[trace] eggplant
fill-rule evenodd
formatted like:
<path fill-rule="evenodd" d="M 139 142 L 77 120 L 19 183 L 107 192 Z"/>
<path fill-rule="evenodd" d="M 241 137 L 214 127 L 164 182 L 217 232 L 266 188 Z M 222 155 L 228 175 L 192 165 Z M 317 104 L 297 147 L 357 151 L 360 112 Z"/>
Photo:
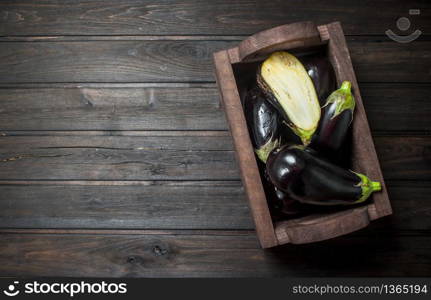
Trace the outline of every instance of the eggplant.
<path fill-rule="evenodd" d="M 273 218 L 278 219 L 288 216 L 293 216 L 305 212 L 304 204 L 290 198 L 283 192 L 275 187 L 272 183 L 266 171 L 265 164 L 259 161 L 258 164 L 260 175 L 262 180 L 262 184 L 264 189 L 270 211 Z"/>
<path fill-rule="evenodd" d="M 325 101 L 332 91 L 336 90 L 336 77 L 335 72 L 332 65 L 325 54 L 313 54 L 300 57 L 299 59 L 304 66 L 308 74 L 312 80 L 319 100 L 321 106 L 325 105 Z"/>
<path fill-rule="evenodd" d="M 352 123 L 355 106 L 355 100 L 351 92 L 351 83 L 348 81 L 344 81 L 339 89 L 333 92 L 328 98 L 325 105 L 322 108 L 321 119 L 320 119 L 318 128 L 315 133 L 309 146 L 319 152 L 325 153 L 329 156 L 336 156 L 342 146 L 348 132 L 351 123 Z"/>
<path fill-rule="evenodd" d="M 244 111 L 251 140 L 256 154 L 261 161 L 265 163 L 270 152 L 275 148 L 280 146 L 280 128 L 282 124 L 280 115 L 276 109 L 267 101 L 261 91 L 257 88 L 252 88 L 247 94 L 244 100 Z"/>
<path fill-rule="evenodd" d="M 304 146 L 289 146 L 274 150 L 269 156 L 266 165 L 267 173 L 272 183 L 289 197 L 302 203 L 318 205 L 349 205 L 361 203 L 367 200 L 373 192 L 381 190 L 381 186 L 379 182 L 372 181 L 365 175 L 348 170 L 343 169 L 323 159 L 317 157 L 310 152 L 306 150 Z"/>
<path fill-rule="evenodd" d="M 262 63 L 257 72 L 257 83 L 267 97 L 268 101 L 275 106 L 285 120 L 283 120 L 289 127 L 301 140 L 305 146 L 309 143 L 313 134 L 317 128 L 320 117 L 321 110 L 317 95 L 312 81 L 306 70 L 299 60 L 288 52 L 280 51 L 272 54 Z"/>
<path fill-rule="evenodd" d="M 276 208 L 281 215 L 284 216 L 295 216 L 306 213 L 311 209 L 304 204 L 299 202 L 298 201 L 291 198 L 285 193 L 275 187 L 274 188 L 274 193 L 277 205 Z"/>

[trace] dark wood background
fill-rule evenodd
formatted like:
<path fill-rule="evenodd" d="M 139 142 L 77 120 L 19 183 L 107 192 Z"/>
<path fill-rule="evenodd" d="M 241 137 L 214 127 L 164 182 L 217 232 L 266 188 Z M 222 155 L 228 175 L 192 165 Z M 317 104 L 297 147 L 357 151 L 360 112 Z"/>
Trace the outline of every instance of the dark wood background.
<path fill-rule="evenodd" d="M 192 1 L 146 0 L 68 1 L 63 0 L 21 1 L 2 0 L 0 7 L 0 275 L 31 276 L 150 276 L 154 277 L 197 276 L 431 276 L 431 270 L 431 77 L 431 7 L 429 1 L 256 1 L 242 0 Z M 308 245 L 288 245 L 264 251 L 259 248 L 241 183 L 226 122 L 219 107 L 211 57 L 214 51 L 233 46 L 250 34 L 279 25 L 308 19 L 319 24 L 342 21 L 395 214 L 374 222 L 368 228 L 347 236 Z M 397 31 L 395 21 L 403 15 L 412 21 L 410 32 L 419 28 L 423 33 L 419 40 L 406 44 L 393 42 L 383 34 L 388 28 Z M 409 16 L 409 9 L 421 9 L 420 16 Z"/>

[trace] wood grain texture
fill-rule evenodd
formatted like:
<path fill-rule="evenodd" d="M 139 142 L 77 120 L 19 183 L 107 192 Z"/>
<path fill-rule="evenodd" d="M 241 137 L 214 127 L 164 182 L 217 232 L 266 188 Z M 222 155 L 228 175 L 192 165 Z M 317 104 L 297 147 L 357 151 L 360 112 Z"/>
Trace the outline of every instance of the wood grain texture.
<path fill-rule="evenodd" d="M 254 60 L 258 57 L 264 56 L 276 51 L 286 49 L 291 49 L 301 47 L 308 47 L 318 45 L 321 43 L 320 36 L 315 24 L 309 20 L 305 22 L 299 22 L 282 25 L 259 32 L 248 37 L 239 44 L 237 50 L 233 50 L 239 54 L 235 55 L 235 59 L 230 58 L 231 63 L 241 62 Z"/>
<path fill-rule="evenodd" d="M 240 41 L 181 41 L 95 41 L 45 42 L 38 43 L 30 42 L 2 42 L 0 49 L 0 83 L 67 82 L 213 82 L 213 64 L 210 58 L 213 52 L 235 46 Z M 367 38 L 353 37 L 347 40 L 356 73 L 360 82 L 414 82 L 431 83 L 430 65 L 423 62 L 431 55 L 431 41 L 424 41 L 406 44 L 400 44 L 377 37 Z"/>
<path fill-rule="evenodd" d="M 431 42 L 427 41 L 403 44 L 391 41 L 387 41 L 387 38 L 375 37 L 370 39 L 366 37 L 353 37 L 346 39 L 356 77 L 359 82 L 414 82 L 423 83 L 430 82 L 431 75 L 431 64 L 427 63 L 431 54 Z"/>
<path fill-rule="evenodd" d="M 48 228 L 125 229 L 226 229 L 253 230 L 254 228 L 242 185 L 239 181 L 177 182 L 109 182 L 43 181 L 17 182 L 0 182 L 0 228 Z M 431 203 L 428 196 L 431 191 L 431 183 L 413 182 L 397 182 L 389 181 L 387 185 L 395 214 L 369 224 L 371 234 L 378 232 L 391 235 L 419 234 L 427 236 L 431 231 Z"/>
<path fill-rule="evenodd" d="M 360 86 L 362 98 L 369 122 L 372 131 L 420 131 L 430 133 L 431 131 L 431 104 L 429 91 L 431 90 L 431 86 L 426 84 L 368 84 L 362 83 Z"/>
<path fill-rule="evenodd" d="M 183 41 L 179 42 L 175 41 L 111 41 L 83 42 L 28 43 L 3 43 L 0 52 L 0 70 L 9 70 L 9 76 L 0 75 L 0 82 L 168 82 L 213 81 L 212 74 L 212 65 L 210 59 L 211 55 L 215 50 L 229 47 L 230 42 Z"/>
<path fill-rule="evenodd" d="M 383 35 L 388 28 L 395 30 L 396 19 L 401 16 L 407 16 L 410 8 L 421 8 L 421 15 L 412 17 L 412 30 L 419 28 L 425 33 L 431 32 L 429 5 L 427 1 L 416 0 L 407 2 L 390 0 L 370 2 L 359 5 L 355 2 L 331 1 L 330 5 L 317 0 L 304 2 L 299 0 L 270 2 L 266 1 L 246 0 L 230 1 L 226 0 L 206 1 L 187 0 L 179 2 L 171 0 L 155 1 L 148 0 L 106 1 L 95 0 L 91 1 L 81 0 L 72 3 L 66 0 L 22 1 L 3 0 L 0 4 L 0 35 L 105 35 L 144 34 L 149 35 L 160 34 L 243 34 L 247 35 L 276 26 L 306 20 L 312 20 L 317 24 L 328 23 L 337 20 L 342 22 L 347 34 L 364 34 Z"/>
<path fill-rule="evenodd" d="M 239 173 L 233 150 L 231 138 L 227 134 L 206 136 L 192 135 L 177 135 L 173 132 L 171 136 L 163 134 L 157 137 L 157 132 L 150 136 L 71 136 L 0 136 L 0 180 L 159 180 L 239 180 Z M 375 142 L 385 180 L 431 180 L 430 158 L 431 138 L 427 136 L 412 137 L 392 136 L 377 136 Z"/>
<path fill-rule="evenodd" d="M 128 185 L 111 185 L 107 182 L 96 185 L 84 185 L 71 182 L 39 185 L 27 184 L 0 184 L 0 228 L 98 228 L 191 229 L 253 229 L 253 225 L 248 207 L 241 184 L 237 181 L 231 182 L 141 182 Z"/>
<path fill-rule="evenodd" d="M 238 179 L 238 171 L 235 165 L 230 137 L 175 136 L 171 137 L 166 136 L 158 137 L 156 132 L 155 136 L 137 137 L 126 136 L 108 137 L 66 137 L 1 137 L 0 142 L 0 165 L 0 179 L 54 179 L 121 180 L 219 180 Z"/>
<path fill-rule="evenodd" d="M 395 237 L 375 234 L 365 237 L 358 234 L 318 243 L 305 245 L 288 245 L 265 251 L 258 249 L 258 244 L 254 233 L 244 232 L 218 232 L 218 235 L 197 235 L 173 234 L 109 235 L 81 234 L 1 234 L 2 241 L 0 248 L 1 271 L 4 276 L 37 276 L 134 277 L 245 277 L 280 276 L 365 276 L 430 276 L 430 269 L 423 267 L 431 262 L 430 238 L 413 236 Z"/>
<path fill-rule="evenodd" d="M 431 228 L 431 201 L 429 201 L 429 194 L 431 191 L 431 185 L 430 181 L 417 183 L 413 182 L 394 182 L 388 181 L 387 186 L 388 190 L 394 212 L 394 214 L 380 220 L 373 222 L 370 230 L 374 232 L 391 232 L 392 235 L 420 234 L 428 235 Z"/>
<path fill-rule="evenodd" d="M 223 111 L 219 107 L 219 94 L 214 84 L 201 87 L 196 83 L 187 87 L 165 86 L 120 86 L 112 84 L 112 86 L 85 85 L 59 86 L 37 88 L 33 86 L 17 88 L 0 89 L 0 131 L 27 130 L 228 130 Z M 364 83 L 360 85 L 363 100 L 372 131 L 406 131 L 431 132 L 431 103 L 429 93 L 431 86 L 427 84 L 375 84 Z"/>
<path fill-rule="evenodd" d="M 0 89 L 0 130 L 223 130 L 227 129 L 223 113 L 219 108 L 218 99 L 219 95 L 215 87 L 209 88 L 190 87 L 130 88 L 84 88 L 45 88 L 15 89 Z"/>
<path fill-rule="evenodd" d="M 430 4 L 428 0 L 401 1 L 388 0 L 362 3 L 337 0 L 330 2 L 293 0 L 273 2 L 250 0 L 180 1 L 116 0 L 60 0 L 22 1 L 2 0 L 0 4 L 0 229 L 2 241 L 0 245 L 0 271 L 1 275 L 30 276 L 230 277 L 293 276 L 430 276 L 431 251 L 430 226 L 430 106 L 429 95 L 431 42 Z M 394 215 L 375 221 L 367 228 L 346 237 L 310 245 L 288 246 L 266 251 L 260 250 L 245 198 L 224 117 L 218 107 L 211 60 L 211 52 L 237 45 L 246 36 L 278 25 L 310 19 L 320 25 L 337 20 L 342 22 L 364 102 L 394 210 Z M 383 33 L 389 28 L 397 32 L 395 21 L 402 16 L 409 17 L 412 24 L 407 34 L 418 28 L 424 32 L 418 41 L 403 45 L 389 40 Z M 407 16 L 410 8 L 421 9 L 421 16 Z"/>
<path fill-rule="evenodd" d="M 414 177 L 420 180 L 431 180 L 431 137 L 400 137 L 393 139 L 390 137 L 375 138 L 378 155 L 384 172 L 384 179 L 401 179 L 401 177 L 405 179 L 413 179 L 408 174 L 415 174 Z"/>

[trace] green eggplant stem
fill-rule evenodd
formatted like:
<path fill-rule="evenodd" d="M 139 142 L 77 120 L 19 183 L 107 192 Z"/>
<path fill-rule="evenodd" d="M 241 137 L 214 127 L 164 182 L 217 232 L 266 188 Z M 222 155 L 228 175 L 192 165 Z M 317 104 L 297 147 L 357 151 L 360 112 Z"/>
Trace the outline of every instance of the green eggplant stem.
<path fill-rule="evenodd" d="M 348 81 L 343 81 L 342 86 L 341 84 L 340 90 L 342 90 L 348 93 L 350 93 L 351 87 L 351 83 Z"/>
<path fill-rule="evenodd" d="M 297 131 L 297 135 L 301 138 L 301 140 L 304 145 L 308 145 L 311 141 L 311 139 L 316 129 L 317 128 L 315 128 L 311 130 L 305 130 L 297 128 L 296 133 Z"/>
<path fill-rule="evenodd" d="M 354 173 L 361 179 L 357 186 L 361 187 L 362 192 L 360 198 L 354 203 L 359 203 L 363 202 L 368 199 L 370 195 L 374 192 L 379 191 L 381 190 L 381 186 L 380 182 L 372 181 L 366 176 L 362 174 L 351 171 Z"/>
<path fill-rule="evenodd" d="M 339 89 L 333 92 L 327 99 L 327 101 L 323 107 L 335 102 L 336 104 L 336 109 L 334 115 L 331 117 L 334 118 L 344 111 L 349 110 L 353 111 L 355 107 L 355 99 L 351 92 L 351 83 L 348 81 L 344 81 Z"/>
<path fill-rule="evenodd" d="M 264 163 L 266 163 L 268 157 L 271 151 L 276 148 L 280 146 L 280 141 L 279 139 L 275 139 L 275 140 L 270 139 L 266 144 L 262 146 L 258 149 L 255 149 L 255 152 L 259 159 Z"/>
<path fill-rule="evenodd" d="M 307 146 L 311 141 L 313 135 L 317 128 L 317 127 L 310 130 L 305 130 L 295 126 L 295 125 L 287 123 L 288 122 L 283 121 L 283 123 L 291 129 L 301 140 L 303 144 L 303 145 Z"/>

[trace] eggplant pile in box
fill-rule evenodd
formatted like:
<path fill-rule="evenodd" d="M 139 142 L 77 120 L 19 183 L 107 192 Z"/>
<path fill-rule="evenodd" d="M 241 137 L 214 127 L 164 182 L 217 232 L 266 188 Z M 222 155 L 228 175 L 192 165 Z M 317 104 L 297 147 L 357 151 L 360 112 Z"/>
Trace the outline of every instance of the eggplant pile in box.
<path fill-rule="evenodd" d="M 338 89 L 334 70 L 326 56 L 319 54 L 305 56 L 298 58 L 284 50 L 270 55 L 257 69 L 256 84 L 248 90 L 243 102 L 244 110 L 250 135 L 259 164 L 265 191 L 271 211 L 277 215 L 286 216 L 297 215 L 324 206 L 338 206 L 354 205 L 366 201 L 373 192 L 381 190 L 381 183 L 372 181 L 366 176 L 341 166 L 340 159 L 354 115 L 355 101 L 349 81 L 344 81 Z"/>

